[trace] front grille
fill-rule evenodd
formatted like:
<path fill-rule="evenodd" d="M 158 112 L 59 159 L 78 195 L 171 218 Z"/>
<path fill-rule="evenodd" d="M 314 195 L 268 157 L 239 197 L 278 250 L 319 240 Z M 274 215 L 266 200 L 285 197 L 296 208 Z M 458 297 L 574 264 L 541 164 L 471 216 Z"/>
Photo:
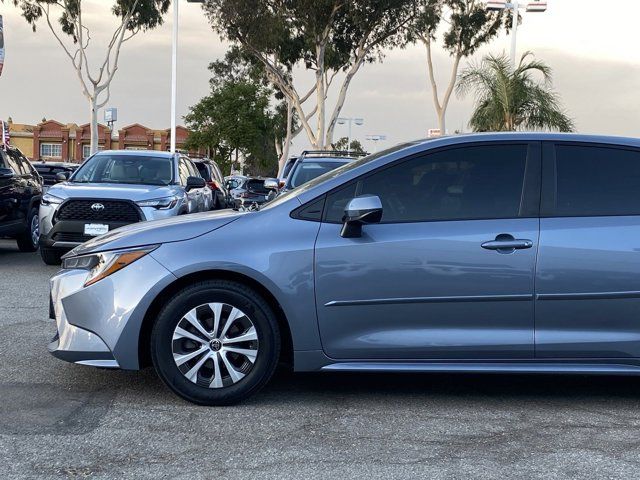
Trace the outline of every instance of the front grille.
<path fill-rule="evenodd" d="M 81 233 L 59 232 L 53 235 L 53 240 L 59 242 L 63 242 L 84 243 L 96 237 L 84 235 Z"/>
<path fill-rule="evenodd" d="M 139 214 L 134 205 L 128 202 L 107 200 L 71 200 L 64 203 L 61 207 L 57 215 L 57 220 L 95 221 L 108 222 L 134 223 L 140 220 Z M 96 205 L 103 205 L 103 209 L 91 208 Z"/>

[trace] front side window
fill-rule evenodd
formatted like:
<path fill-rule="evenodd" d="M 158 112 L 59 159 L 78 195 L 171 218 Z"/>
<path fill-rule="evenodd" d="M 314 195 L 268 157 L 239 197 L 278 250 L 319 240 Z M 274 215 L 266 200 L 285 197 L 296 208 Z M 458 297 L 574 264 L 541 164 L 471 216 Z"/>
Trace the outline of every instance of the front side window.
<path fill-rule="evenodd" d="M 369 194 L 380 196 L 383 207 L 382 223 L 511 218 L 520 216 L 528 149 L 527 145 L 488 145 L 453 148 L 420 156 L 377 171 L 356 181 L 328 196 L 325 221 L 337 223 L 342 221 L 344 210 L 349 200 L 357 196 Z"/>
<path fill-rule="evenodd" d="M 185 159 L 181 158 L 179 161 L 179 170 L 180 182 L 182 185 L 186 185 L 188 177 L 190 176 L 189 168 L 187 163 Z"/>
<path fill-rule="evenodd" d="M 557 216 L 595 216 L 640 215 L 640 152 L 636 151 L 594 146 L 558 145 L 556 149 L 556 172 L 555 207 L 550 215 Z"/>
<path fill-rule="evenodd" d="M 116 154 L 101 154 L 93 157 L 83 164 L 72 178 L 72 182 L 85 183 L 106 183 L 160 185 L 170 185 L 173 180 L 173 159 L 160 157 Z"/>
<path fill-rule="evenodd" d="M 41 143 L 40 146 L 40 156 L 45 157 L 61 159 L 62 157 L 62 144 Z"/>

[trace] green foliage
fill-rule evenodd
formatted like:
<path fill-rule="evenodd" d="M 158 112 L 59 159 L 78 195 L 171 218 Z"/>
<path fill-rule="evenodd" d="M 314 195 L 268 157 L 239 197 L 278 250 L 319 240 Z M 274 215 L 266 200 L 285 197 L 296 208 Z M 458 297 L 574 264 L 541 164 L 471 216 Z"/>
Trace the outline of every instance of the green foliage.
<path fill-rule="evenodd" d="M 205 7 L 213 27 L 226 39 L 250 46 L 258 52 L 277 56 L 281 66 L 290 71 L 297 62 L 301 61 L 309 68 L 318 68 L 318 63 L 316 47 L 318 39 L 328 32 L 330 38 L 324 59 L 325 67 L 334 70 L 346 69 L 350 64 L 358 47 L 369 38 L 376 44 L 367 57 L 367 61 L 374 61 L 382 56 L 382 49 L 405 44 L 404 31 L 400 28 L 404 23 L 404 19 L 410 19 L 418 3 L 413 0 L 207 0 Z"/>
<path fill-rule="evenodd" d="M 450 54 L 465 57 L 473 55 L 478 48 L 495 38 L 503 26 L 507 30 L 511 24 L 511 13 L 504 11 L 491 11 L 486 8 L 486 4 L 482 1 L 476 0 L 417 0 L 420 5 L 420 14 L 415 18 L 411 30 L 413 35 L 424 39 L 435 40 L 438 30 L 444 22 L 447 26 L 443 34 L 443 46 Z"/>
<path fill-rule="evenodd" d="M 496 56 L 490 55 L 484 58 L 480 64 L 472 65 L 460 73 L 457 94 L 463 96 L 469 92 L 474 93 L 476 100 L 474 111 L 469 124 L 476 131 L 551 130 L 565 132 L 574 131 L 573 120 L 567 116 L 562 107 L 558 95 L 553 90 L 551 84 L 551 69 L 545 64 L 532 58 L 532 52 L 527 52 L 522 57 L 516 69 L 512 69 L 509 59 L 505 56 Z M 541 76 L 541 82 L 535 79 L 534 74 Z"/>
<path fill-rule="evenodd" d="M 333 144 L 333 148 L 338 151 L 349 151 L 361 154 L 367 153 L 362 144 L 359 140 L 352 140 L 350 144 L 348 137 L 343 137 Z"/>
<path fill-rule="evenodd" d="M 206 0 L 205 8 L 213 28 L 225 39 L 240 47 L 263 66 L 268 80 L 290 101 L 312 145 L 321 148 L 331 143 L 336 120 L 342 108 L 352 79 L 364 63 L 379 61 L 387 49 L 407 45 L 406 28 L 417 11 L 418 0 Z M 315 86 L 309 91 L 299 91 L 292 80 L 295 66 L 301 66 L 314 72 Z M 339 72 L 345 73 L 335 105 L 327 118 L 326 101 L 335 76 Z M 303 106 L 307 100 L 316 104 Z M 315 117 L 315 127 L 309 123 Z"/>
<path fill-rule="evenodd" d="M 21 9 L 22 15 L 35 31 L 37 23 L 45 13 L 43 9 L 61 7 L 58 20 L 63 32 L 70 36 L 77 42 L 77 20 L 81 12 L 81 0 L 66 0 L 62 2 L 58 0 L 12 0 L 13 4 Z M 170 0 L 114 0 L 112 14 L 123 19 L 134 7 L 133 14 L 126 27 L 127 30 L 132 31 L 152 29 L 162 24 L 164 15 L 170 6 Z"/>
<path fill-rule="evenodd" d="M 273 91 L 271 87 L 264 84 L 263 78 L 255 66 L 245 60 L 238 49 L 231 49 L 224 60 L 213 62 L 209 68 L 214 75 L 210 81 L 211 93 L 191 108 L 189 114 L 185 116 L 186 125 L 191 131 L 188 141 L 188 148 L 199 148 L 208 150 L 211 157 L 216 159 L 225 173 L 229 173 L 237 164 L 240 158 L 244 159 L 248 172 L 257 175 L 272 175 L 277 169 L 277 154 L 275 148 L 275 141 L 286 127 L 286 113 L 279 104 L 274 110 L 271 106 Z"/>

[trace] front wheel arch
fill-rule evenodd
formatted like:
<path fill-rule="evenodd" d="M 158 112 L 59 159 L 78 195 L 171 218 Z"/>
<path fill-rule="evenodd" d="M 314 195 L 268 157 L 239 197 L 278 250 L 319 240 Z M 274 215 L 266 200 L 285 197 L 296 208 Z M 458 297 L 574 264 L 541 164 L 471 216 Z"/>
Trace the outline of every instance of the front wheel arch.
<path fill-rule="evenodd" d="M 157 294 L 147 310 L 142 322 L 138 339 L 138 363 L 140 368 L 151 366 L 151 333 L 155 322 L 162 308 L 168 300 L 181 290 L 196 283 L 208 280 L 222 280 L 233 281 L 244 285 L 252 289 L 266 301 L 276 316 L 280 330 L 281 342 L 280 363 L 291 369 L 293 368 L 293 341 L 288 321 L 282 308 L 276 298 L 264 285 L 252 278 L 236 272 L 221 270 L 209 270 L 192 273 L 179 278 L 167 286 Z"/>

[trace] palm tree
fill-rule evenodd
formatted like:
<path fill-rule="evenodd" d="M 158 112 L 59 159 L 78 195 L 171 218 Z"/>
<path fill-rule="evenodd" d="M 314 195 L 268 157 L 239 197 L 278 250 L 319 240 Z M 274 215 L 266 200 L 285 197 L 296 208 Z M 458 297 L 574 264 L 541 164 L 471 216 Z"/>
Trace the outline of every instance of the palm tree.
<path fill-rule="evenodd" d="M 479 65 L 473 65 L 461 72 L 458 78 L 457 94 L 461 97 L 472 91 L 477 99 L 469 125 L 476 131 L 554 130 L 553 131 L 569 132 L 574 130 L 574 124 L 571 118 L 566 115 L 560 103 L 558 95 L 553 91 L 551 84 L 551 69 L 545 64 L 532 58 L 534 54 L 527 52 L 522 57 L 517 67 L 513 69 L 507 56 L 486 56 Z M 542 82 L 534 78 L 535 72 L 541 74 Z"/>

